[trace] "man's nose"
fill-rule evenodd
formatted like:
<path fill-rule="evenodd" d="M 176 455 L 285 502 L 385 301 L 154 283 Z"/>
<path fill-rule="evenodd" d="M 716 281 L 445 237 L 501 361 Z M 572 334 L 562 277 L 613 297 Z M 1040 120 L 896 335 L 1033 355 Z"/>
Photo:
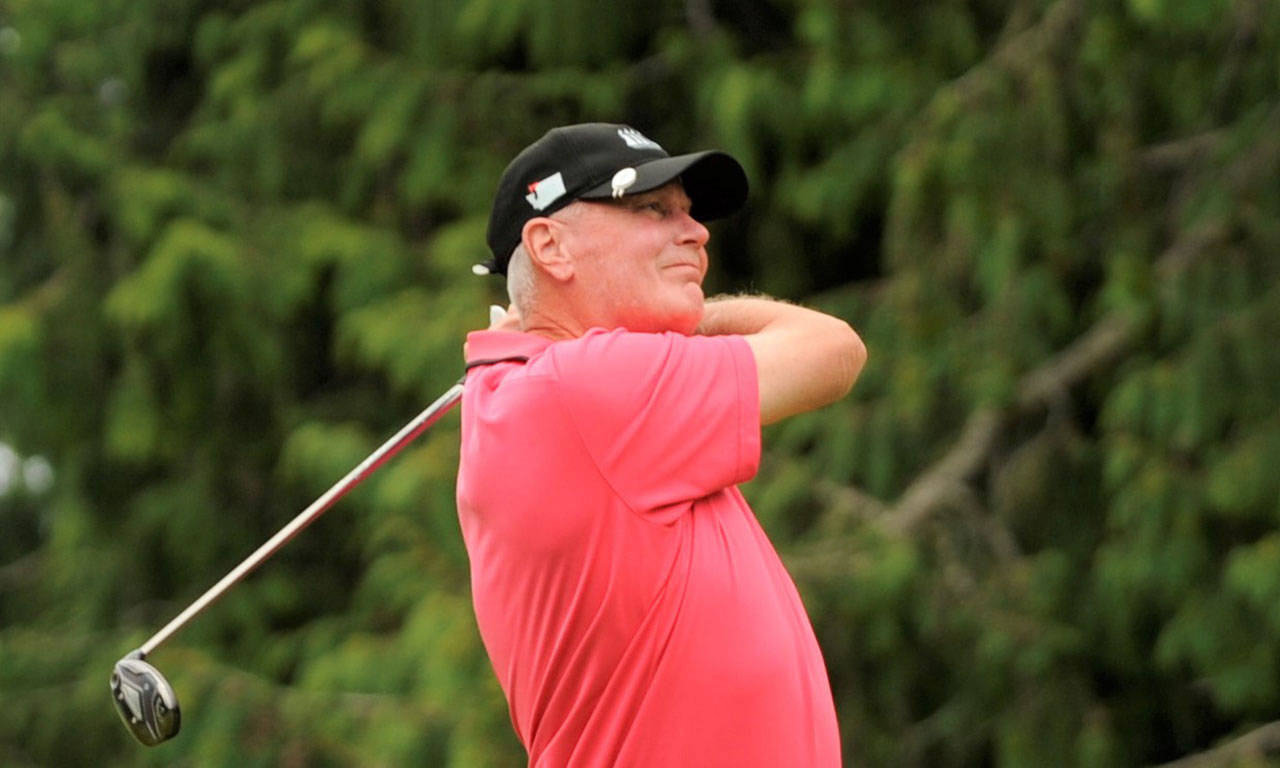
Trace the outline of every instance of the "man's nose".
<path fill-rule="evenodd" d="M 682 245 L 690 245 L 700 248 L 706 245 L 709 240 L 709 231 L 702 223 L 692 217 L 688 212 L 683 212 L 683 225 L 678 242 Z"/>

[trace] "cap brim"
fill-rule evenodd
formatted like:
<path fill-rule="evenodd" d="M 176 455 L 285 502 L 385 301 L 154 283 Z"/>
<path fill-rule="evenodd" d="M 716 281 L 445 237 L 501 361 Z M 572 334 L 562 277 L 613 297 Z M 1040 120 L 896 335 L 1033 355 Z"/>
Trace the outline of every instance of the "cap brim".
<path fill-rule="evenodd" d="M 748 184 L 745 172 L 737 161 L 724 152 L 710 150 L 654 160 L 634 166 L 636 173 L 636 181 L 624 190 L 627 196 L 650 191 L 679 178 L 692 203 L 690 215 L 700 221 L 708 221 L 728 216 L 740 209 L 747 199 Z M 579 199 L 604 199 L 612 197 L 613 192 L 610 180 L 577 195 Z"/>

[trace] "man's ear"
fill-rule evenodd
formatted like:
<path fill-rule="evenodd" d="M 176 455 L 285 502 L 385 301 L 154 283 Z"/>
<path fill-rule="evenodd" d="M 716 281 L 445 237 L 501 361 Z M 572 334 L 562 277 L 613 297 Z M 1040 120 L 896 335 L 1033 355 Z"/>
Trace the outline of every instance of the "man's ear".
<path fill-rule="evenodd" d="M 522 229 L 522 244 L 530 260 L 557 281 L 567 281 L 574 276 L 574 266 L 571 254 L 565 246 L 565 234 L 562 223 L 546 217 L 539 217 L 528 220 Z"/>

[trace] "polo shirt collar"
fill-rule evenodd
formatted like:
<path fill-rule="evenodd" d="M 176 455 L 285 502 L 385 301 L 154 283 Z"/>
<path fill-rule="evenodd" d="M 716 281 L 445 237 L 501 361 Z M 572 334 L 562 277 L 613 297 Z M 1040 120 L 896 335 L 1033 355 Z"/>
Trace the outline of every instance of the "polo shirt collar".
<path fill-rule="evenodd" d="M 499 331 L 481 330 L 468 333 L 466 341 L 465 354 L 467 366 L 479 363 L 515 358 L 530 358 L 536 356 L 553 343 L 552 339 L 536 334 L 511 331 Z"/>

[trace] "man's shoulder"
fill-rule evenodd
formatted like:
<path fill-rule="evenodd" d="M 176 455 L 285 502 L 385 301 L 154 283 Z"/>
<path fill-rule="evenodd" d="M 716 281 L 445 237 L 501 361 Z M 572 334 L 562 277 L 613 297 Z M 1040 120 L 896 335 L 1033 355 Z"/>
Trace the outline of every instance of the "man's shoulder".
<path fill-rule="evenodd" d="M 732 337 L 687 336 L 676 332 L 652 333 L 634 332 L 623 329 L 593 329 L 581 337 L 552 344 L 529 372 L 543 372 L 555 379 L 558 388 L 571 408 L 592 404 L 625 409 L 631 405 L 652 404 L 670 394 L 684 400 L 690 393 L 690 385 L 699 390 L 715 381 L 728 384 L 726 372 L 739 367 Z M 745 344 L 738 340 L 745 354 L 749 355 Z"/>
<path fill-rule="evenodd" d="M 684 357 L 684 350 L 688 348 L 689 337 L 674 333 L 647 333 L 616 329 L 593 328 L 582 336 L 551 345 L 536 368 L 554 376 L 567 391 L 580 395 L 604 389 L 615 392 L 645 385 L 672 363 Z"/>
<path fill-rule="evenodd" d="M 548 356 L 556 367 L 562 370 L 569 366 L 584 365 L 594 369 L 601 365 L 649 364 L 656 360 L 665 359 L 673 350 L 690 345 L 692 338 L 675 332 L 652 333 L 631 331 L 621 328 L 610 329 L 592 328 L 579 337 L 554 343 L 547 350 Z"/>

